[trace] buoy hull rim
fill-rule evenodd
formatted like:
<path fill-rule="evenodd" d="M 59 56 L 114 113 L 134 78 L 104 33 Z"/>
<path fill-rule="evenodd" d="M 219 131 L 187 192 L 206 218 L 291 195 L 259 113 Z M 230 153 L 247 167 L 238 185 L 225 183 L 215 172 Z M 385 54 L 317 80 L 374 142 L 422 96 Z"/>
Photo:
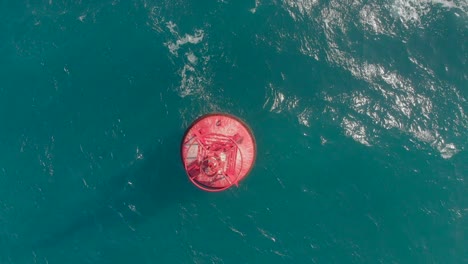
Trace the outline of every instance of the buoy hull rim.
<path fill-rule="evenodd" d="M 180 146 L 180 155 L 184 170 L 187 175 L 189 179 L 196 187 L 205 191 L 212 192 L 220 192 L 230 188 L 234 185 L 238 186 L 238 183 L 250 174 L 255 165 L 257 148 L 255 138 L 252 130 L 246 122 L 240 118 L 231 114 L 223 112 L 212 112 L 210 113 L 204 114 L 195 119 L 187 128 L 183 135 Z M 218 188 L 204 185 L 191 178 L 186 169 L 185 158 L 183 152 L 184 143 L 187 138 L 188 134 L 192 131 L 192 128 L 202 120 L 214 116 L 218 116 L 230 118 L 240 123 L 246 130 L 248 134 L 252 140 L 253 154 L 252 161 L 249 168 L 242 177 L 233 184 Z"/>

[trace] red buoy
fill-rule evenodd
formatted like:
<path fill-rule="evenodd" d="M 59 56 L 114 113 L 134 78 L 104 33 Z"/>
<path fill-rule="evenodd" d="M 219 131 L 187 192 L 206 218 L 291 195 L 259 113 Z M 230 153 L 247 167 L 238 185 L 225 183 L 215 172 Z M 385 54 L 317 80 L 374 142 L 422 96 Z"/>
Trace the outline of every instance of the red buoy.
<path fill-rule="evenodd" d="M 190 180 L 199 188 L 203 190 L 213 192 L 225 190 L 238 183 L 249 173 L 253 166 L 256 155 L 256 146 L 253 134 L 247 125 L 237 117 L 223 113 L 211 113 L 203 116 L 194 121 L 187 130 L 182 141 L 181 152 L 182 159 L 185 170 Z"/>

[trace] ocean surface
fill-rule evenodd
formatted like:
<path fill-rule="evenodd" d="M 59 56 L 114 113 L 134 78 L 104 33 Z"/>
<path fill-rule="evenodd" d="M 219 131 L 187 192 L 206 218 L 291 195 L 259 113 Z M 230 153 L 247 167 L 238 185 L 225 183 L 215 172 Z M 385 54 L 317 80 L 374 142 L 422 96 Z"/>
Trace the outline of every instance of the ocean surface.
<path fill-rule="evenodd" d="M 468 0 L 221 0 L 192 1 L 184 0 L 73 0 L 0 0 L 0 264 L 46 263 L 234 263 L 468 263 Z M 257 141 L 257 161 L 249 176 L 236 187 L 220 193 L 208 193 L 197 189 L 186 177 L 179 155 L 180 142 L 186 128 L 200 115 L 216 111 L 234 114 L 249 124 Z"/>

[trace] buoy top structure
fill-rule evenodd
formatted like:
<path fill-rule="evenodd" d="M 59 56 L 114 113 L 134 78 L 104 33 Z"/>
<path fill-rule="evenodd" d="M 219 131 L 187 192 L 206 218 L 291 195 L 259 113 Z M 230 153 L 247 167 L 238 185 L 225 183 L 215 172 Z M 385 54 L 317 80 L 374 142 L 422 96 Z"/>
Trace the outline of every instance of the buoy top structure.
<path fill-rule="evenodd" d="M 224 113 L 211 113 L 202 116 L 193 122 L 187 130 L 182 141 L 181 152 L 182 161 L 186 172 L 189 178 L 194 185 L 203 190 L 211 192 L 217 192 L 225 190 L 233 186 L 237 186 L 240 181 L 247 176 L 254 164 L 256 156 L 256 143 L 252 132 L 248 126 L 240 119 L 232 115 Z"/>

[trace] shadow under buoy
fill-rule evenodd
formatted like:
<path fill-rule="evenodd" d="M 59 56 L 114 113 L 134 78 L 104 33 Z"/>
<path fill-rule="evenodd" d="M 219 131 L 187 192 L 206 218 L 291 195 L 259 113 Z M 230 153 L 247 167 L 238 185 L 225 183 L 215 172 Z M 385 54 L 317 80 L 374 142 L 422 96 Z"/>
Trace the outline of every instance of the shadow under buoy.
<path fill-rule="evenodd" d="M 202 194 L 199 190 L 192 185 L 187 178 L 180 162 L 180 155 L 179 151 L 180 137 L 171 136 L 161 140 L 159 144 L 146 151 L 142 160 L 138 160 L 131 166 L 102 186 L 95 197 L 70 210 L 65 218 L 70 220 L 64 223 L 57 223 L 55 228 L 48 227 L 41 230 L 54 230 L 51 232 L 41 233 L 33 242 L 24 244 L 16 249 L 18 255 L 24 256 L 27 251 L 29 256 L 33 252 L 50 249 L 52 250 L 65 242 L 69 242 L 78 234 L 84 231 L 89 232 L 99 231 L 104 228 L 108 230 L 119 224 L 125 224 L 131 229 L 151 219 L 169 207 L 186 201 Z M 36 231 L 41 229 L 35 226 Z"/>

